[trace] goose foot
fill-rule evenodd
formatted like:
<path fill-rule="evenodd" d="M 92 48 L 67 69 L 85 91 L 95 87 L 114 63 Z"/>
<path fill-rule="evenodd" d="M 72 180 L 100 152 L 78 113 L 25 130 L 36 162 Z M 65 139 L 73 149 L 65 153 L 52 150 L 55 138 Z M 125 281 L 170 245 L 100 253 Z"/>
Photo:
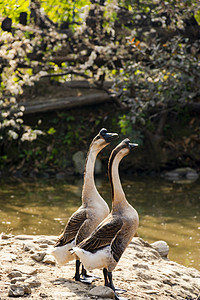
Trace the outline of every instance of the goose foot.
<path fill-rule="evenodd" d="M 120 294 L 128 292 L 127 291 L 127 290 L 119 288 L 120 287 L 115 287 L 115 291 Z"/>
<path fill-rule="evenodd" d="M 82 266 L 82 273 L 81 271 L 82 278 L 81 276 L 80 281 L 86 283 L 90 284 L 94 281 L 98 279 L 102 279 L 101 278 L 92 274 L 91 275 L 87 274 L 87 272 L 83 265 Z"/>
<path fill-rule="evenodd" d="M 98 277 L 94 275 L 95 276 L 91 275 L 87 275 L 85 276 L 80 276 L 80 280 L 79 281 L 86 284 L 90 284 L 94 281 L 100 278 Z"/>
<path fill-rule="evenodd" d="M 112 278 L 112 272 L 108 272 L 106 268 L 104 268 L 103 271 L 105 283 L 105 286 L 107 286 L 114 290 L 115 296 L 115 300 L 126 300 L 128 299 L 119 296 L 118 293 L 124 293 L 127 291 L 114 286 Z"/>
<path fill-rule="evenodd" d="M 115 300 L 130 300 L 127 298 L 121 297 L 119 296 L 115 293 Z"/>

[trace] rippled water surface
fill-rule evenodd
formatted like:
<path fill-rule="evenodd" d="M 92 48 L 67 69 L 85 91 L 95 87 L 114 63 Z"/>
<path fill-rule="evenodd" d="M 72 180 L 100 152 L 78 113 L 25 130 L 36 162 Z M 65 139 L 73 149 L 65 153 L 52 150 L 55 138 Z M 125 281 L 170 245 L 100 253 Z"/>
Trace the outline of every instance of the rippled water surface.
<path fill-rule="evenodd" d="M 139 236 L 151 243 L 158 240 L 164 240 L 169 244 L 170 248 L 169 258 L 182 264 L 187 266 L 194 267 L 200 270 L 200 180 L 189 184 L 182 184 L 172 183 L 159 178 L 127 177 L 123 177 L 123 185 L 128 201 L 135 207 L 139 214 L 140 218 Z M 81 197 L 82 179 L 70 178 L 71 179 L 61 181 L 51 180 L 23 180 L 17 181 L 9 180 L 0 182 L 0 232 L 19 234 L 34 234 L 57 235 L 63 230 L 68 218 L 81 204 Z M 99 191 L 111 206 L 110 191 L 110 187 L 107 178 L 97 178 L 96 183 Z"/>

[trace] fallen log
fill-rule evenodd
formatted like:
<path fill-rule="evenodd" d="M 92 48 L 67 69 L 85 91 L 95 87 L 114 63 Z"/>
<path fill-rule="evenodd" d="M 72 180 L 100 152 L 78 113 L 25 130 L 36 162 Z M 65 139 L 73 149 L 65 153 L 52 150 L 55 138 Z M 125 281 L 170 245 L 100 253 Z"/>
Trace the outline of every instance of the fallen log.
<path fill-rule="evenodd" d="M 96 94 L 82 96 L 57 98 L 52 99 L 48 100 L 45 100 L 45 102 L 31 102 L 23 104 L 25 108 L 24 114 L 30 114 L 34 113 L 45 112 L 55 110 L 66 109 L 70 109 L 76 107 L 86 106 L 91 105 L 95 105 L 111 101 L 116 101 L 117 103 L 117 99 L 112 95 L 109 95 L 105 93 L 94 93 Z"/>

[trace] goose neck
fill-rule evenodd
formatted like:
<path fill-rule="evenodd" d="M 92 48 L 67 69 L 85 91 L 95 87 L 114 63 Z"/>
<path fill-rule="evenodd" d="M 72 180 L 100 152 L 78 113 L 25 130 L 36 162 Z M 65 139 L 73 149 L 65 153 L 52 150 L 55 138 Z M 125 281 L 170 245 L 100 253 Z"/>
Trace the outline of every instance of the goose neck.
<path fill-rule="evenodd" d="M 122 158 L 122 157 L 118 156 L 117 154 L 111 162 L 109 168 L 110 169 L 109 171 L 111 186 L 112 192 L 112 196 L 113 208 L 117 207 L 118 206 L 122 207 L 124 203 L 127 202 L 126 199 L 125 194 L 122 187 L 120 178 L 119 173 L 119 164 Z"/>
<path fill-rule="evenodd" d="M 88 199 L 91 195 L 92 197 L 94 193 L 99 195 L 98 191 L 97 191 L 94 179 L 94 170 L 96 158 L 100 150 L 98 150 L 94 151 L 91 146 L 90 148 L 86 159 L 85 171 L 84 174 L 84 179 L 82 197 L 84 199 Z"/>

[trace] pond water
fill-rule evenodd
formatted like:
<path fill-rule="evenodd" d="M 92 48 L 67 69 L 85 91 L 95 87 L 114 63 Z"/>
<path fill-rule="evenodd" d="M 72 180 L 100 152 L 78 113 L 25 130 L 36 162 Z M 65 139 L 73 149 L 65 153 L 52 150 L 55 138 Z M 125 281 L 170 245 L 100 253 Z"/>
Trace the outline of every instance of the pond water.
<path fill-rule="evenodd" d="M 165 240 L 170 247 L 169 258 L 186 266 L 193 267 L 200 270 L 200 180 L 189 184 L 176 184 L 159 178 L 129 177 L 123 176 L 122 184 L 129 202 L 135 207 L 138 212 L 140 217 L 139 236 L 151 243 L 158 240 Z M 45 180 L 41 179 L 25 180 L 1 180 L 0 185 L 0 232 L 19 234 L 59 235 L 63 229 L 69 217 L 81 204 L 81 199 L 82 179 L 70 178 L 67 180 Z M 97 178 L 96 182 L 98 190 L 111 207 L 110 190 L 110 185 L 107 178 Z"/>

